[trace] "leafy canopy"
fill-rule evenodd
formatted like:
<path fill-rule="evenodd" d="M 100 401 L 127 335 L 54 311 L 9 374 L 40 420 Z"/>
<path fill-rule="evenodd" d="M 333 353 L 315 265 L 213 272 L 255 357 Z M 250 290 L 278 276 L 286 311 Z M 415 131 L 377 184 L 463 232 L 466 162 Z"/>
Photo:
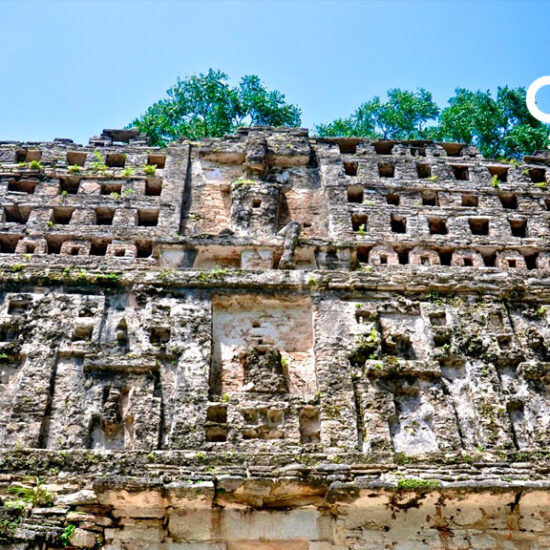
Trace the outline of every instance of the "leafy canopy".
<path fill-rule="evenodd" d="M 393 89 L 388 91 L 387 96 L 388 100 L 383 103 L 377 95 L 371 100 L 364 103 L 348 118 L 342 119 L 337 119 L 329 124 L 317 126 L 317 132 L 322 136 L 354 136 L 374 138 L 397 139 L 423 139 L 429 136 L 429 121 L 433 120 L 439 115 L 439 109 L 432 99 L 431 93 L 421 88 L 416 92 L 404 91 L 400 89 Z"/>
<path fill-rule="evenodd" d="M 201 73 L 178 80 L 176 84 L 167 91 L 168 97 L 155 103 L 148 108 L 144 115 L 132 122 L 129 126 L 136 127 L 149 136 L 152 145 L 164 145 L 180 138 L 186 138 L 194 140 L 204 137 L 218 137 L 231 132 L 240 126 L 252 125 L 299 126 L 301 111 L 297 106 L 286 103 L 284 94 L 276 90 L 268 91 L 257 75 L 247 75 L 242 78 L 238 86 L 232 87 L 228 82 L 228 76 L 220 71 L 211 69 L 205 74 Z"/>
<path fill-rule="evenodd" d="M 381 102 L 378 96 L 364 103 L 347 118 L 335 120 L 328 124 L 321 124 L 315 128 L 320 136 L 351 136 L 392 139 L 432 139 L 440 141 L 458 141 L 477 146 L 486 157 L 518 157 L 527 152 L 531 152 L 548 146 L 550 128 L 531 116 L 525 104 L 525 88 L 512 89 L 506 86 L 497 90 L 496 98 L 492 97 L 490 91 L 472 91 L 462 88 L 456 88 L 454 96 L 449 99 L 447 107 L 440 111 L 432 99 L 431 94 L 422 88 L 415 92 L 393 89 L 388 92 L 386 102 Z"/>

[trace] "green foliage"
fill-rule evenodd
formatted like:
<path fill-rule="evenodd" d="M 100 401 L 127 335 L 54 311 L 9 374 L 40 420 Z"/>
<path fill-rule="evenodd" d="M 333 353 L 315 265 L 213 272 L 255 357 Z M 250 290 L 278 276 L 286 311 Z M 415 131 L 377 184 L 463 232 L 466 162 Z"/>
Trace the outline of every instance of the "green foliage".
<path fill-rule="evenodd" d="M 96 159 L 96 161 L 90 163 L 90 166 L 93 171 L 96 171 L 101 173 L 105 173 L 107 170 L 107 166 L 104 159 L 102 155 L 98 150 L 94 151 L 94 155 Z"/>
<path fill-rule="evenodd" d="M 501 182 L 497 175 L 496 174 L 492 176 L 491 181 L 491 186 L 494 188 L 499 188 Z"/>
<path fill-rule="evenodd" d="M 382 102 L 378 96 L 362 104 L 350 117 L 336 120 L 326 125 L 322 124 L 316 127 L 317 133 L 322 136 L 352 136 L 389 139 L 422 139 L 429 138 L 431 134 L 430 121 L 436 119 L 439 113 L 439 109 L 433 100 L 431 93 L 422 88 L 414 92 L 398 89 L 392 89 L 387 92 L 387 102 Z"/>
<path fill-rule="evenodd" d="M 17 166 L 21 168 L 25 168 L 27 167 L 27 163 L 25 162 L 19 162 L 18 161 Z"/>
<path fill-rule="evenodd" d="M 148 135 L 153 145 L 163 145 L 181 138 L 195 140 L 209 136 L 221 136 L 235 130 L 238 126 L 251 125 L 300 126 L 300 108 L 286 103 L 285 96 L 278 91 L 268 91 L 257 75 L 247 75 L 242 78 L 238 86 L 233 87 L 228 82 L 228 76 L 220 71 L 210 69 L 207 73 L 194 74 L 176 82 L 167 92 L 168 97 L 155 103 L 148 108 L 145 114 L 130 124 Z"/>
<path fill-rule="evenodd" d="M 36 481 L 36 486 L 32 487 L 26 486 L 12 486 L 8 487 L 8 492 L 16 497 L 15 501 L 10 501 L 13 503 L 34 506 L 44 507 L 53 505 L 54 500 L 51 494 L 46 490 L 38 478 Z"/>
<path fill-rule="evenodd" d="M 130 177 L 135 173 L 134 169 L 128 167 L 121 171 L 121 176 L 126 178 Z"/>
<path fill-rule="evenodd" d="M 358 235 L 362 237 L 366 236 L 366 229 L 365 224 L 361 224 L 358 229 Z"/>
<path fill-rule="evenodd" d="M 0 353 L 0 362 L 2 362 L 6 361 L 9 357 L 8 355 L 4 353 Z"/>
<path fill-rule="evenodd" d="M 17 273 L 15 272 L 20 272 L 24 269 L 24 265 L 20 263 L 16 263 L 11 266 L 12 272 Z"/>
<path fill-rule="evenodd" d="M 143 168 L 143 172 L 147 175 L 154 175 L 156 172 L 156 165 L 147 165 Z"/>
<path fill-rule="evenodd" d="M 73 535 L 74 531 L 76 530 L 76 526 L 74 524 L 70 524 L 65 527 L 65 528 L 60 536 L 60 541 L 63 546 L 67 546 L 70 544 L 70 540 Z"/>
<path fill-rule="evenodd" d="M 121 277 L 117 274 L 113 273 L 100 273 L 95 276 L 96 282 L 102 283 L 117 282 L 118 282 L 120 278 Z"/>
<path fill-rule="evenodd" d="M 428 480 L 409 478 L 398 479 L 398 489 L 402 490 L 411 491 L 416 491 L 425 490 L 436 489 L 440 486 L 440 482 L 436 480 Z"/>
<path fill-rule="evenodd" d="M 78 165 L 75 164 L 68 167 L 68 171 L 71 173 L 80 173 L 81 171 L 81 167 Z"/>
<path fill-rule="evenodd" d="M 31 160 L 29 164 L 29 168 L 32 170 L 42 170 L 43 168 L 43 166 L 41 162 L 35 160 Z"/>
<path fill-rule="evenodd" d="M 378 96 L 365 102 L 347 118 L 342 118 L 315 127 L 320 136 L 353 136 L 377 139 L 433 139 L 439 141 L 457 141 L 477 146 L 486 157 L 495 158 L 499 157 L 516 159 L 527 153 L 548 147 L 550 128 L 533 118 L 525 105 L 525 88 L 505 88 L 498 87 L 496 97 L 492 96 L 490 91 L 483 92 L 457 88 L 453 97 L 449 99 L 447 107 L 440 111 L 433 101 L 431 94 L 422 88 L 415 92 L 394 89 L 388 92 L 388 101 L 382 102 Z"/>

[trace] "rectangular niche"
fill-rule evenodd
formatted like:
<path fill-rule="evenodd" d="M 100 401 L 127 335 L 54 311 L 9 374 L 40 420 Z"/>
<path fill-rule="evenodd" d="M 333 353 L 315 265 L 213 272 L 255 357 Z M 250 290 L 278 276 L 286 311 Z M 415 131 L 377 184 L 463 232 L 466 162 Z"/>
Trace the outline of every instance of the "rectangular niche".
<path fill-rule="evenodd" d="M 309 298 L 294 297 L 278 298 L 250 295 L 213 297 L 212 344 L 212 362 L 210 378 L 210 387 L 212 394 L 218 395 L 235 392 L 258 391 L 265 393 L 270 391 L 269 380 L 273 380 L 272 394 L 284 392 L 302 396 L 312 396 L 316 390 L 316 380 L 313 347 L 312 307 Z M 258 368 L 267 368 L 265 384 L 255 388 L 250 379 L 245 379 L 245 366 L 254 369 L 255 365 L 250 365 L 250 358 L 255 353 L 259 354 L 258 361 Z M 270 355 L 273 372 L 269 371 L 270 365 L 261 354 Z M 252 349 L 254 353 L 248 355 L 243 363 L 243 353 Z M 278 366 L 276 360 L 277 350 L 282 358 Z"/>

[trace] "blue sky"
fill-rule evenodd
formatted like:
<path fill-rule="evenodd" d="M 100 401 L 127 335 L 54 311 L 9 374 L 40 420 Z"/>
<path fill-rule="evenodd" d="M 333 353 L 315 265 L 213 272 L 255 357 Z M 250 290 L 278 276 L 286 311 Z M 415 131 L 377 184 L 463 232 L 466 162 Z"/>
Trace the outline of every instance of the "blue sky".
<path fill-rule="evenodd" d="M 431 91 L 442 106 L 457 86 L 494 91 L 498 85 L 527 86 L 537 77 L 550 74 L 549 48 L 550 2 L 525 0 L 339 1 L 170 1 L 0 0 L 0 139 L 50 140 L 56 137 L 69 137 L 82 144 L 105 128 L 122 127 L 160 98 L 179 76 L 214 68 L 227 72 L 235 83 L 243 74 L 258 74 L 269 87 L 278 89 L 302 108 L 302 124 L 307 127 L 349 114 L 360 103 L 391 88 L 415 89 L 421 86 Z M 539 92 L 539 106 L 550 113 L 550 89 Z"/>

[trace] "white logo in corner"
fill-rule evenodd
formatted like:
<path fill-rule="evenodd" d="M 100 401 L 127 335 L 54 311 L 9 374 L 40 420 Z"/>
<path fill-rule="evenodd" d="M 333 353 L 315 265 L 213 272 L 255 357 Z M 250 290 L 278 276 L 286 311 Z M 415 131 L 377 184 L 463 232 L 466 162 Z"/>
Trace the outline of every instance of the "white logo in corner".
<path fill-rule="evenodd" d="M 546 123 L 550 123 L 550 113 L 545 113 L 538 108 L 535 101 L 536 95 L 540 89 L 546 86 L 550 86 L 550 76 L 544 76 L 535 80 L 529 87 L 526 94 L 526 104 L 529 111 L 532 116 L 541 122 Z"/>

